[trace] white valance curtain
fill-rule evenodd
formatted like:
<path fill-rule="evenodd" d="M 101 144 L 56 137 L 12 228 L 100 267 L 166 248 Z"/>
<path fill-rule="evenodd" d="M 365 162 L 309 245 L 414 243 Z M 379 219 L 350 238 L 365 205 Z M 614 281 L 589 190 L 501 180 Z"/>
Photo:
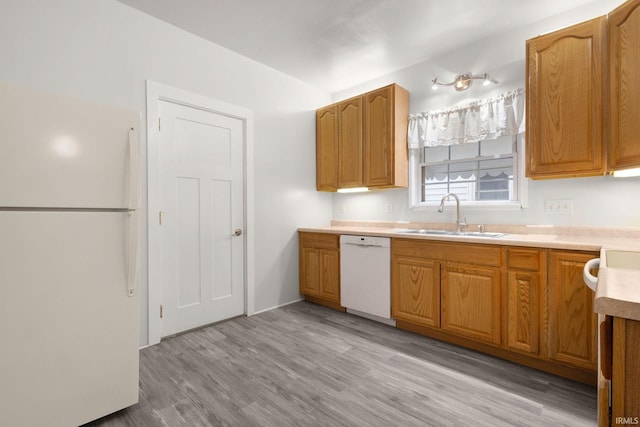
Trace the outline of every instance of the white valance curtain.
<path fill-rule="evenodd" d="M 492 139 L 508 135 L 515 135 L 524 131 L 525 122 L 524 117 L 525 93 L 524 89 L 516 89 L 494 97 L 472 102 L 466 105 L 431 112 L 427 112 L 409 116 L 408 139 L 408 148 L 413 149 L 419 149 L 424 147 L 443 146 L 475 142 L 487 139 Z"/>

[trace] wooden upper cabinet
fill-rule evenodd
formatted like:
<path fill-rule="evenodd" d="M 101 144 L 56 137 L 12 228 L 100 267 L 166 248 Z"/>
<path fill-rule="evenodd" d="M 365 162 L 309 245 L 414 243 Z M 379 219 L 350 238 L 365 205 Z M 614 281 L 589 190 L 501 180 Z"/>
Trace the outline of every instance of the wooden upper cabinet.
<path fill-rule="evenodd" d="M 338 188 L 350 188 L 363 186 L 363 96 L 355 97 L 341 102 L 337 104 L 338 120 Z"/>
<path fill-rule="evenodd" d="M 318 191 L 334 191 L 338 186 L 338 126 L 337 107 L 335 104 L 317 110 L 316 115 L 316 183 Z"/>
<path fill-rule="evenodd" d="M 364 169 L 365 176 L 364 181 L 366 187 L 408 187 L 408 179 L 407 136 L 408 124 L 408 107 L 409 95 L 407 91 L 399 86 L 394 84 L 365 94 L 365 135 L 364 154 L 365 158 Z"/>
<path fill-rule="evenodd" d="M 637 75 L 640 68 L 640 0 L 632 0 L 625 3 L 610 13 L 608 19 L 610 91 L 610 129 L 609 152 L 609 170 L 618 170 L 640 166 L 640 80 Z"/>
<path fill-rule="evenodd" d="M 407 144 L 409 92 L 397 85 L 393 84 L 320 109 L 316 113 L 317 175 L 317 190 L 322 191 L 335 191 L 340 188 L 366 187 L 379 188 L 408 187 L 408 159 Z"/>
<path fill-rule="evenodd" d="M 526 139 L 526 175 L 531 178 L 552 178 L 603 175 L 606 169 L 603 120 L 604 86 L 603 74 L 605 17 L 595 19 L 528 40 L 526 45 L 527 49 L 527 116 Z"/>

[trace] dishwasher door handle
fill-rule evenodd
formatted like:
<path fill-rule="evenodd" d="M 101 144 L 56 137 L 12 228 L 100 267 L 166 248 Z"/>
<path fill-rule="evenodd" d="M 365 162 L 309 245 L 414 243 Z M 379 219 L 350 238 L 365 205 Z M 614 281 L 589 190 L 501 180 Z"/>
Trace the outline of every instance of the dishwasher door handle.
<path fill-rule="evenodd" d="M 344 242 L 343 245 L 348 245 L 364 247 L 382 247 L 381 245 L 375 244 L 364 244 L 358 243 Z"/>

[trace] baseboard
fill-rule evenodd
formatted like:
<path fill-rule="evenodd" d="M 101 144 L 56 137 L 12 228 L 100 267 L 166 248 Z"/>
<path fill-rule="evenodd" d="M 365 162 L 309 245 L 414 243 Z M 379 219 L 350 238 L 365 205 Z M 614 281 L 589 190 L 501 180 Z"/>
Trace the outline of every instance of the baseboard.
<path fill-rule="evenodd" d="M 296 300 L 288 302 L 278 305 L 268 308 L 257 311 L 252 314 L 247 316 L 248 317 L 252 316 L 269 311 L 295 303 L 299 302 L 304 300 L 301 298 Z"/>

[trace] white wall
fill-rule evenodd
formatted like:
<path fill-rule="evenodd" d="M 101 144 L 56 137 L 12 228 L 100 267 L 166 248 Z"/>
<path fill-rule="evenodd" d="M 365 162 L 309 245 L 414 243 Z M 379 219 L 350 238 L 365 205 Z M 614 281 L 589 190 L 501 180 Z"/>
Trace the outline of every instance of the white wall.
<path fill-rule="evenodd" d="M 151 80 L 254 110 L 254 186 L 255 230 L 247 230 L 255 233 L 255 304 L 258 311 L 298 299 L 297 226 L 327 225 L 331 217 L 331 195 L 315 192 L 315 109 L 331 102 L 329 94 L 146 15 L 114 0 L 3 0 L 0 4 L 0 79 L 140 111 L 145 118 L 145 80 Z M 141 344 L 147 343 L 147 249 L 144 242 L 141 286 Z M 146 219 L 146 162 L 143 162 L 143 192 L 145 200 L 142 215 Z M 143 125 L 142 158 L 146 160 L 146 136 Z M 142 241 L 146 242 L 146 222 Z"/>
<path fill-rule="evenodd" d="M 474 40 L 473 34 L 469 34 L 470 44 L 462 49 L 404 69 L 335 94 L 332 98 L 334 102 L 395 82 L 410 91 L 410 114 L 466 103 L 471 99 L 486 98 L 512 89 L 525 87 L 525 41 L 535 36 L 605 14 L 621 4 L 622 0 L 601 0 L 575 10 L 509 33 L 483 40 Z M 468 207 L 462 209 L 462 214 L 470 223 L 511 224 L 596 225 L 601 226 L 640 226 L 640 178 L 620 179 L 605 177 L 528 181 L 529 207 L 521 210 L 506 210 Z M 404 189 L 377 191 L 364 194 L 334 194 L 333 219 L 339 219 L 438 222 L 455 222 L 455 209 L 446 209 L 444 214 L 438 214 L 435 207 L 428 209 L 408 209 L 408 191 Z M 459 93 L 449 87 L 442 87 L 435 91 L 431 91 L 431 80 L 436 76 L 442 81 L 452 81 L 456 74 L 469 71 L 479 74 L 486 72 L 499 81 L 499 85 L 488 89 L 477 83 L 467 91 Z M 573 199 L 574 211 L 572 215 L 550 215 L 544 213 L 544 200 Z M 390 204 L 392 212 L 387 212 Z"/>

